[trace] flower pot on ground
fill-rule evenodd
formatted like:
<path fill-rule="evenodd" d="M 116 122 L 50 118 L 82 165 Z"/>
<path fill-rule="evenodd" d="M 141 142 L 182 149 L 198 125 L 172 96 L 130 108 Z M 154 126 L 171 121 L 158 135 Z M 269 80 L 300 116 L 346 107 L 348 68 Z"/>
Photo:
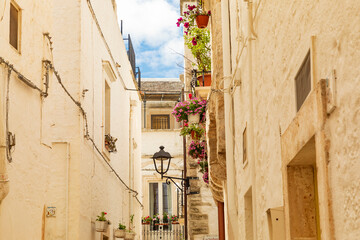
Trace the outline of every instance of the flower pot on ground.
<path fill-rule="evenodd" d="M 196 78 L 198 79 L 197 86 L 203 87 L 206 86 L 211 86 L 211 74 L 206 74 L 205 73 L 204 78 L 204 80 L 202 75 L 201 75 Z"/>
<path fill-rule="evenodd" d="M 198 28 L 206 28 L 208 24 L 209 19 L 209 15 L 205 14 L 207 15 L 197 15 L 196 17 L 196 21 Z"/>

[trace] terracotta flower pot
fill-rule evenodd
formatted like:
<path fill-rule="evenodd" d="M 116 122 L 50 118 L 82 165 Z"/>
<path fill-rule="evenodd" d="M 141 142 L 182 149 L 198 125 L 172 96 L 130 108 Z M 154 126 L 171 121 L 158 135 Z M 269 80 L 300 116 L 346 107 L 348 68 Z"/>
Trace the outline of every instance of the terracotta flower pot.
<path fill-rule="evenodd" d="M 196 17 L 196 21 L 198 28 L 206 28 L 208 24 L 209 18 L 209 16 L 207 15 L 199 15 Z"/>
<path fill-rule="evenodd" d="M 193 140 L 199 140 L 201 136 L 196 133 L 197 132 L 192 130 L 191 132 L 191 136 Z"/>
<path fill-rule="evenodd" d="M 97 232 L 105 232 L 107 229 L 108 225 L 108 221 L 95 221 L 95 227 Z"/>
<path fill-rule="evenodd" d="M 115 229 L 114 232 L 114 236 L 118 238 L 124 238 L 125 236 L 125 230 L 123 229 Z"/>
<path fill-rule="evenodd" d="M 202 86 L 200 87 L 205 86 L 211 86 L 211 74 L 205 74 L 204 76 L 204 86 L 203 84 L 203 77 L 202 75 L 197 77 L 199 84 L 199 86 Z"/>

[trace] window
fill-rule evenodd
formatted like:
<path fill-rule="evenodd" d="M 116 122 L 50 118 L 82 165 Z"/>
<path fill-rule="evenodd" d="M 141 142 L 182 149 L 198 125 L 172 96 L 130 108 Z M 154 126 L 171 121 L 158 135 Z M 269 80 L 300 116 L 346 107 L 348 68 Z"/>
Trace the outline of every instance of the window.
<path fill-rule="evenodd" d="M 19 26 L 20 20 L 20 10 L 18 6 L 16 6 L 12 1 L 10 4 L 10 13 L 9 32 L 9 43 L 17 50 L 19 50 L 19 40 L 20 24 Z"/>
<path fill-rule="evenodd" d="M 150 216 L 154 216 L 155 214 L 159 214 L 159 210 L 158 195 L 158 183 L 150 183 L 149 186 L 149 195 L 150 212 Z"/>
<path fill-rule="evenodd" d="M 151 115 L 151 129 L 170 129 L 170 116 L 168 115 Z"/>
<path fill-rule="evenodd" d="M 110 134 L 110 115 L 111 97 L 111 90 L 109 85 L 105 79 L 105 135 Z"/>
<path fill-rule="evenodd" d="M 246 126 L 243 132 L 243 163 L 244 165 L 247 161 L 247 131 Z"/>
<path fill-rule="evenodd" d="M 167 183 L 162 183 L 163 191 L 163 212 L 167 213 L 171 213 L 171 185 L 165 184 Z"/>
<path fill-rule="evenodd" d="M 153 216 L 157 214 L 161 215 L 164 213 L 168 213 L 170 216 L 172 213 L 172 200 L 171 196 L 172 194 L 171 189 L 171 185 L 166 184 L 166 183 L 161 182 L 159 183 L 149 183 L 149 212 L 150 216 Z M 161 196 L 161 198 L 158 197 Z"/>
<path fill-rule="evenodd" d="M 298 112 L 304 102 L 309 93 L 311 89 L 311 72 L 310 51 L 309 51 L 304 60 L 295 78 L 296 88 L 296 98 L 297 110 Z"/>

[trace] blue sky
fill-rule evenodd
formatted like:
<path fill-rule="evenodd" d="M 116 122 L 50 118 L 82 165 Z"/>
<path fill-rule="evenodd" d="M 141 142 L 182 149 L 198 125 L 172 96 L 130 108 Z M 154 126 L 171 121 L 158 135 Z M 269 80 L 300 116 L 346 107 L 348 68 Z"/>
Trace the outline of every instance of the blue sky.
<path fill-rule="evenodd" d="M 183 73 L 183 55 L 183 41 L 181 29 L 176 26 L 177 19 L 179 18 L 179 0 L 117 0 L 118 18 L 123 21 L 123 36 L 131 35 L 136 55 L 136 64 L 141 68 L 142 78 L 178 78 L 179 74 Z"/>

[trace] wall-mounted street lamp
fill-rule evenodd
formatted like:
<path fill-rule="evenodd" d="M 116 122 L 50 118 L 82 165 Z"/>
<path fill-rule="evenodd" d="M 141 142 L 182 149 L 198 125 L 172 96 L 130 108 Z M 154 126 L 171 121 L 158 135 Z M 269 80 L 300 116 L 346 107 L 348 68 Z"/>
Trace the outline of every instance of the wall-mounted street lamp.
<path fill-rule="evenodd" d="M 170 185 L 170 181 L 174 183 L 178 189 L 180 189 L 183 193 L 184 191 L 184 186 L 186 194 L 195 194 L 199 192 L 190 192 L 189 190 L 190 184 L 190 180 L 198 179 L 198 177 L 188 177 L 184 178 L 168 176 L 163 176 L 168 172 L 170 165 L 172 157 L 173 158 L 170 154 L 170 153 L 164 151 L 164 146 L 160 146 L 160 151 L 155 153 L 152 158 L 153 160 L 156 172 L 160 174 L 161 175 L 161 179 L 166 178 L 166 183 Z M 181 187 L 173 180 L 181 180 Z"/>

